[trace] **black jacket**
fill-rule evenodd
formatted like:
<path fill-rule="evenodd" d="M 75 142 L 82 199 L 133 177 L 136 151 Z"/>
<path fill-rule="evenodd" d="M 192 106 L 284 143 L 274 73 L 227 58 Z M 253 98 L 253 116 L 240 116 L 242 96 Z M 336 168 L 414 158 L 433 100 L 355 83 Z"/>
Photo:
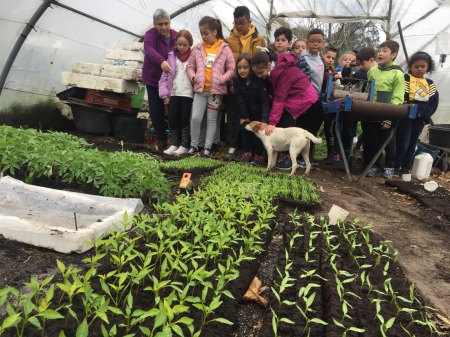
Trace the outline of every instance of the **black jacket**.
<path fill-rule="evenodd" d="M 257 120 L 261 122 L 268 123 L 269 116 L 272 104 L 270 96 L 266 88 L 264 81 L 257 77 L 253 76 L 247 86 L 246 79 L 239 77 L 233 78 L 234 91 L 237 103 L 239 119 Z"/>
<path fill-rule="evenodd" d="M 350 67 L 344 66 L 341 71 L 342 78 L 346 78 L 346 79 L 342 79 L 341 82 L 342 84 L 346 85 L 350 83 L 353 84 L 357 84 L 360 80 L 364 80 L 367 81 L 368 77 L 367 76 L 367 71 L 363 71 L 362 69 L 358 68 L 356 70 L 352 75 L 352 68 Z M 365 92 L 367 87 L 367 83 L 368 82 L 364 82 L 362 86 L 361 92 Z M 348 78 L 355 78 L 353 79 L 347 79 Z"/>
<path fill-rule="evenodd" d="M 426 78 L 429 86 L 429 98 L 428 102 L 412 100 L 410 100 L 410 77 L 409 73 L 404 75 L 405 81 L 405 102 L 410 103 L 418 104 L 418 109 L 416 118 L 424 119 L 423 120 L 425 124 L 431 124 L 431 117 L 436 111 L 438 107 L 439 101 L 439 94 L 435 86 L 434 82 L 430 79 Z"/>

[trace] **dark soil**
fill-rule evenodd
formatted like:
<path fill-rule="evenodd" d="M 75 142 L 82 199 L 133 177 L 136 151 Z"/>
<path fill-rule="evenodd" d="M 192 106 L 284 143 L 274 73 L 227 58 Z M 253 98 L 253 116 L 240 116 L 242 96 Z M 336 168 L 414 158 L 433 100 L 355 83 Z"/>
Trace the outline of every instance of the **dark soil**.
<path fill-rule="evenodd" d="M 412 199 L 385 186 L 384 179 L 377 177 L 365 180 L 362 185 L 349 184 L 342 167 L 320 165 L 318 170 L 312 170 L 310 177 L 324 191 L 321 195 L 324 204 L 308 211 L 325 216 L 332 205 L 336 204 L 350 211 L 349 219 L 359 217 L 368 222 L 373 222 L 376 236 L 371 236 L 374 242 L 384 239 L 392 240 L 394 248 L 399 249 L 400 263 L 390 268 L 388 277 L 392 277 L 393 288 L 408 298 L 409 282 L 415 283 L 419 298 L 423 298 L 424 303 L 438 308 L 441 315 L 450 317 L 450 252 L 447 245 L 450 240 L 449 222 L 441 217 L 447 209 L 444 201 L 440 207 L 436 209 L 439 198 L 431 197 L 426 207 Z M 286 231 L 265 237 L 277 248 L 269 249 L 270 255 L 259 255 L 258 259 L 242 268 L 240 278 L 231 284 L 230 290 L 237 299 L 228 301 L 219 308 L 217 316 L 227 318 L 238 324 L 231 327 L 221 324 L 211 325 L 203 336 L 235 336 L 244 337 L 271 336 L 270 308 L 265 310 L 254 304 L 243 303 L 240 298 L 255 275 L 259 276 L 265 286 L 272 286 L 272 280 L 280 281 L 278 272 L 273 273 L 275 266 L 284 271 L 285 259 L 284 248 L 280 246 L 281 234 L 285 245 L 287 234 L 292 233 L 292 226 L 286 225 Z M 10 285 L 27 291 L 22 282 L 28 282 L 33 274 L 40 280 L 51 274 L 58 274 L 53 281 L 59 282 L 61 278 L 56 265 L 56 258 L 68 265 L 72 264 L 77 268 L 87 268 L 81 259 L 92 256 L 92 252 L 66 255 L 8 240 L 0 236 L 0 288 Z M 334 278 L 325 260 L 325 254 L 318 250 L 325 245 L 322 238 L 317 237 L 319 246 L 314 252 L 315 266 L 330 282 L 320 281 L 320 288 L 312 307 L 318 316 L 330 323 L 326 328 L 314 327 L 311 336 L 333 337 L 342 334 L 342 330 L 333 331 L 331 317 L 341 317 L 339 299 L 336 299 Z M 355 308 L 348 311 L 353 320 L 343 322 L 366 328 L 366 333 L 357 336 L 380 336 L 379 323 L 374 318 L 374 304 L 357 301 L 349 297 L 348 301 Z M 301 268 L 305 269 L 304 251 L 300 245 L 291 252 L 295 267 L 292 274 L 297 280 L 291 295 L 286 291 L 291 301 L 298 297 L 298 291 L 304 280 L 299 278 Z M 282 336 L 301 336 L 304 323 L 293 306 L 279 316 L 289 317 L 297 323 L 293 326 L 282 323 L 280 329 L 285 332 Z M 120 151 L 123 147 L 112 137 L 80 135 L 99 149 L 110 151 Z M 279 201 L 276 221 L 287 224 L 293 209 L 289 203 Z M 123 149 L 138 152 L 156 152 L 153 144 L 125 144 Z M 343 257 L 343 268 L 352 273 L 351 258 L 345 255 L 345 243 L 339 249 Z M 391 301 L 382 303 L 385 318 L 395 315 Z M 58 336 L 60 329 L 49 325 L 46 336 Z M 388 336 L 406 336 L 399 332 L 397 319 L 395 327 L 389 331 Z M 201 179 L 209 173 L 193 175 L 194 186 L 198 186 Z M 269 289 L 261 295 L 275 305 L 274 298 Z M 372 282 L 381 281 L 380 270 L 374 269 Z M 70 321 L 71 330 L 66 330 L 66 336 L 74 336 L 75 327 L 74 320 Z M 351 291 L 366 299 L 366 295 L 357 287 L 350 287 Z M 423 330 L 415 331 L 416 336 L 428 336 L 430 332 Z M 177 187 L 172 187 L 171 202 L 180 191 Z M 450 329 L 444 322 L 434 320 L 442 329 Z M 143 212 L 154 213 L 152 205 L 146 205 Z M 41 332 L 31 330 L 26 336 L 39 336 Z M 174 174 L 172 180 L 178 185 L 181 175 Z M 254 308 L 243 315 L 241 308 Z M 53 186 L 48 187 L 68 189 L 72 186 Z M 150 299 L 142 298 L 143 303 L 148 307 Z M 101 336 L 100 329 L 96 326 L 97 333 L 89 336 Z M 5 312 L 0 310 L 0 323 L 4 318 Z M 82 311 L 82 305 L 78 301 L 77 310 Z M 100 265 L 103 273 L 107 266 Z M 411 329 L 419 328 L 412 324 Z M 299 169 L 298 174 L 304 173 Z M 85 193 L 89 193 L 87 186 Z"/>
<path fill-rule="evenodd" d="M 280 318 L 290 319 L 296 324 L 280 323 L 278 332 L 280 336 L 298 337 L 307 335 L 310 327 L 310 337 L 335 337 L 342 336 L 344 330 L 334 324 L 333 318 L 339 321 L 343 318 L 342 306 L 336 288 L 335 273 L 329 263 L 329 257 L 326 253 L 327 249 L 322 231 L 314 240 L 315 250 L 306 256 L 310 235 L 309 224 L 303 219 L 303 226 L 296 230 L 292 223 L 284 225 L 284 247 L 280 250 L 277 265 L 283 276 L 286 263 L 285 249 L 289 250 L 289 240 L 295 233 L 301 233 L 304 237 L 296 238 L 294 247 L 289 253 L 289 258 L 293 263 L 289 271 L 290 276 L 294 279 L 281 295 L 281 301 L 285 300 L 294 301 L 301 308 L 305 308 L 305 301 L 298 296 L 299 290 L 311 283 L 318 284 L 319 288 L 312 288 L 307 297 L 316 292 L 315 298 L 307 315 L 311 318 L 319 318 L 328 324 L 326 325 L 310 323 L 305 331 L 306 321 L 296 307 L 284 304 L 280 306 L 276 297 L 270 292 L 269 301 L 271 306 Z M 383 300 L 380 313 L 386 321 L 397 315 L 397 309 L 390 296 L 385 296 L 375 292 L 369 293 L 367 285 L 361 288 L 361 283 L 359 275 L 355 281 L 345 284 L 345 291 L 354 293 L 362 299 L 349 295 L 343 297 L 350 304 L 348 315 L 352 318 L 346 318 L 342 323 L 347 327 L 356 327 L 365 329 L 364 333 L 347 332 L 347 336 L 379 336 L 380 330 L 380 321 L 376 317 L 375 304 L 370 304 L 369 298 L 378 298 Z M 378 267 L 365 269 L 374 288 L 384 292 L 383 286 L 385 279 L 391 279 L 392 288 L 402 297 L 409 299 L 409 285 L 400 266 L 392 262 L 387 275 L 383 276 L 383 268 L 388 259 L 383 257 Z M 353 275 L 360 274 L 352 257 L 349 253 L 350 247 L 337 226 L 329 227 L 338 238 L 333 241 L 333 245 L 340 244 L 336 252 L 340 257 L 337 265 L 338 271 L 345 271 Z M 402 312 L 396 319 L 394 325 L 388 332 L 387 336 L 406 336 L 399 324 L 407 327 L 411 321 L 409 315 Z M 267 337 L 274 335 L 271 323 L 273 314 L 271 310 L 267 309 L 262 328 L 256 336 Z M 370 264 L 375 267 L 375 258 L 370 256 L 367 246 L 363 243 L 361 247 L 356 248 L 354 255 L 368 257 L 363 259 L 358 259 L 359 265 Z M 430 333 L 427 327 L 413 323 L 407 329 L 417 336 L 425 336 Z M 307 278 L 301 276 L 305 271 L 315 270 L 324 280 L 317 277 Z M 403 307 L 415 309 L 420 312 L 420 305 L 416 303 L 411 305 L 398 301 Z M 282 278 L 279 273 L 275 273 L 274 280 L 275 290 L 282 282 Z M 377 244 L 383 239 L 371 233 L 371 242 Z M 414 313 L 414 319 L 420 319 L 419 313 Z M 350 277 L 340 276 L 342 282 Z"/>
<path fill-rule="evenodd" d="M 450 192 L 443 188 L 439 186 L 434 192 L 430 192 L 424 189 L 423 183 L 417 182 L 391 181 L 386 181 L 386 185 L 392 187 L 396 187 L 399 192 L 409 195 L 420 202 L 424 206 L 433 210 L 441 214 L 446 217 L 450 220 Z"/>

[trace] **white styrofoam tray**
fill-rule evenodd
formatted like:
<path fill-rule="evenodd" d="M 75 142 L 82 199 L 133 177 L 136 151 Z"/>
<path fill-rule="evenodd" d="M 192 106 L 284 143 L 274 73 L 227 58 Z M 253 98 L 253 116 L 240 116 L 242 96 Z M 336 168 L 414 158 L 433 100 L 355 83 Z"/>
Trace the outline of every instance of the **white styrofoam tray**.
<path fill-rule="evenodd" d="M 72 73 L 84 74 L 109 78 L 115 78 L 130 81 L 140 81 L 142 76 L 142 69 L 138 69 L 125 66 L 114 66 L 110 65 L 96 64 L 84 62 L 73 62 L 72 67 Z"/>
<path fill-rule="evenodd" d="M 71 72 L 62 72 L 62 78 L 61 85 L 72 86 L 96 90 L 109 91 L 120 93 L 125 93 L 138 94 L 138 83 L 115 78 L 110 78 L 90 75 L 84 74 L 79 74 Z"/>
<path fill-rule="evenodd" d="M 141 199 L 124 199 L 105 197 L 51 189 L 26 184 L 8 176 L 0 178 L 0 232 L 5 238 L 22 242 L 36 246 L 43 247 L 63 253 L 69 253 L 73 252 L 82 253 L 92 248 L 86 241 L 94 242 L 101 234 L 106 234 L 119 228 L 123 229 L 122 222 L 125 211 L 131 217 L 133 212 L 139 212 L 144 208 Z M 75 230 L 74 212 L 76 212 L 78 231 Z"/>

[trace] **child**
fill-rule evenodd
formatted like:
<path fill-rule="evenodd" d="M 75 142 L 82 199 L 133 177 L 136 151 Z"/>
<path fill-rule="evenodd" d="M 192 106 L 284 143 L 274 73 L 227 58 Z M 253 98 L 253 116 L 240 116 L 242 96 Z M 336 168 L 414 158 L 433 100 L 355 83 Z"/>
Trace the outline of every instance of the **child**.
<path fill-rule="evenodd" d="M 337 49 L 332 46 L 325 46 L 322 51 L 322 57 L 324 61 L 325 68 L 321 94 L 326 94 L 328 80 L 330 76 L 335 77 L 337 73 L 334 69 L 333 64 L 337 54 Z M 323 114 L 322 117 L 324 124 L 324 133 L 326 138 L 328 155 L 327 156 L 327 161 L 333 161 L 336 154 L 334 150 L 334 116 L 330 114 L 331 115 L 327 115 Z"/>
<path fill-rule="evenodd" d="M 289 53 L 283 53 L 277 56 L 276 52 L 271 49 L 264 48 L 264 50 L 254 55 L 251 61 L 252 69 L 256 76 L 265 80 L 266 87 L 273 99 L 273 104 L 269 116 L 268 123 L 261 123 L 261 130 L 266 130 L 266 135 L 270 135 L 273 131 L 275 127 L 295 127 L 297 118 L 303 114 L 313 104 L 317 101 L 317 94 L 305 74 L 296 67 L 298 59 L 293 55 Z M 277 169 L 288 170 L 292 169 L 292 161 L 288 154 L 281 154 L 278 159 L 276 165 Z M 268 81 L 269 71 L 272 66 L 272 62 L 277 62 L 270 74 L 270 81 Z"/>
<path fill-rule="evenodd" d="M 300 57 L 303 52 L 307 50 L 306 40 L 304 39 L 297 39 L 292 45 L 292 53 L 298 58 Z"/>
<path fill-rule="evenodd" d="M 188 62 L 187 73 L 194 85 L 194 90 L 195 94 L 193 103 L 191 125 L 191 147 L 188 153 L 191 156 L 196 156 L 199 152 L 198 146 L 200 134 L 201 123 L 206 109 L 207 119 L 205 146 L 202 156 L 207 158 L 211 158 L 211 149 L 216 131 L 218 110 L 222 102 L 223 95 L 227 93 L 227 82 L 231 80 L 235 68 L 235 64 L 233 54 L 227 43 L 225 43 L 223 35 L 221 22 L 217 19 L 205 15 L 200 21 L 199 26 L 201 36 L 203 41 L 194 47 Z"/>
<path fill-rule="evenodd" d="M 192 35 L 186 30 L 180 30 L 176 36 L 176 42 L 177 48 L 168 54 L 168 62 L 172 70 L 172 73 L 163 73 L 159 82 L 159 96 L 163 99 L 165 104 L 169 104 L 169 126 L 171 141 L 171 145 L 164 153 L 170 155 L 182 155 L 188 152 L 190 140 L 190 119 L 193 97 L 194 96 L 192 84 L 186 72 L 186 69 L 191 52 L 193 41 Z M 181 132 L 181 141 L 177 135 Z"/>
<path fill-rule="evenodd" d="M 408 63 L 408 74 L 403 75 L 406 81 L 405 100 L 408 103 L 418 104 L 418 111 L 416 119 L 410 119 L 400 120 L 398 123 L 396 138 L 396 154 L 394 175 L 407 174 L 411 166 L 413 159 L 417 142 L 425 124 L 431 123 L 431 117 L 435 112 L 438 106 L 439 100 L 439 95 L 433 81 L 424 77 L 425 73 L 431 73 L 434 69 L 434 63 L 430 55 L 425 52 L 417 52 L 411 58 Z"/>
<path fill-rule="evenodd" d="M 349 76 L 354 79 L 341 80 L 342 84 L 346 85 L 347 83 L 351 83 L 356 85 L 360 92 L 366 92 L 367 84 L 367 73 L 370 68 L 379 66 L 375 60 L 376 54 L 374 49 L 370 47 L 362 47 L 358 52 L 356 56 L 356 63 L 358 67 L 354 73 L 349 75 L 345 74 L 344 73 L 344 77 Z M 358 151 L 362 143 L 363 136 L 364 135 L 360 134 L 357 143 L 355 147 L 355 152 Z M 354 133 L 350 133 L 349 138 L 346 139 L 344 144 L 350 144 L 352 141 Z M 346 73 L 346 68 L 342 72 Z M 355 123 L 354 128 L 357 124 Z"/>
<path fill-rule="evenodd" d="M 377 91 L 387 91 L 392 92 L 391 104 L 402 104 L 404 100 L 405 86 L 403 71 L 394 61 L 398 54 L 399 48 L 399 44 L 394 41 L 388 40 L 380 44 L 378 52 L 378 67 L 373 67 L 369 69 L 367 74 L 368 80 L 376 79 L 374 99 L 377 100 Z M 363 155 L 363 161 L 367 165 L 387 138 L 390 132 L 391 121 L 384 121 L 362 122 L 364 150 Z M 383 177 L 387 179 L 391 179 L 394 173 L 395 159 L 395 138 L 394 136 L 385 149 L 386 155 Z M 380 158 L 377 159 L 372 167 L 368 172 L 366 176 L 371 177 L 380 173 Z"/>
<path fill-rule="evenodd" d="M 265 87 L 265 83 L 259 78 L 254 76 L 251 67 L 251 61 L 252 55 L 249 53 L 243 53 L 238 58 L 236 64 L 236 69 L 237 75 L 233 80 L 238 109 L 244 153 L 240 161 L 242 163 L 250 163 L 250 165 L 261 167 L 265 165 L 263 155 L 264 147 L 260 138 L 256 137 L 255 133 L 245 130 L 245 125 L 252 121 L 259 121 L 263 123 L 268 123 L 271 106 L 270 96 Z M 253 147 L 253 158 L 251 152 Z"/>
<path fill-rule="evenodd" d="M 309 79 L 316 92 L 318 99 L 321 95 L 323 81 L 325 73 L 325 62 L 320 52 L 324 46 L 324 32 L 320 29 L 312 29 L 307 36 L 307 44 L 308 50 L 302 53 L 298 61 L 297 66 Z M 317 99 L 315 103 L 309 107 L 309 109 L 297 119 L 297 126 L 307 130 L 316 137 L 322 123 L 322 114 L 323 112 L 321 100 Z M 298 163 L 302 168 L 306 168 L 306 165 L 301 157 L 298 161 Z M 312 142 L 310 150 L 310 159 L 313 159 L 314 145 Z"/>
<path fill-rule="evenodd" d="M 237 6 L 233 13 L 234 20 L 233 24 L 234 26 L 230 33 L 230 35 L 226 40 L 232 50 L 235 60 L 243 53 L 248 53 L 253 54 L 259 51 L 257 48 L 258 46 L 265 47 L 266 45 L 265 38 L 261 35 L 253 24 L 250 14 L 250 10 L 245 6 Z M 228 94 L 226 98 L 227 130 L 227 140 L 229 148 L 227 157 L 226 158 L 231 161 L 236 160 L 235 152 L 238 146 L 239 128 L 237 118 L 237 106 L 236 99 L 234 95 L 234 87 L 232 81 L 228 85 Z"/>
<path fill-rule="evenodd" d="M 356 54 L 352 51 L 346 51 L 341 57 L 339 61 L 340 66 L 336 67 L 336 72 L 341 72 L 344 66 L 351 64 L 354 64 L 356 61 Z"/>
<path fill-rule="evenodd" d="M 274 45 L 276 50 L 278 54 L 287 53 L 292 43 L 293 34 L 291 28 L 281 27 L 274 32 L 275 41 Z"/>

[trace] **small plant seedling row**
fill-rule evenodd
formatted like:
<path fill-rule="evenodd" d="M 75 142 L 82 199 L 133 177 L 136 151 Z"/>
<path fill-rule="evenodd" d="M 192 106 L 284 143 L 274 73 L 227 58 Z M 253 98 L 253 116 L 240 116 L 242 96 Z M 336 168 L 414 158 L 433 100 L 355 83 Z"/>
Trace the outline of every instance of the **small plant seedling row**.
<path fill-rule="evenodd" d="M 276 198 L 287 200 L 301 208 L 310 208 L 318 205 L 322 202 L 314 184 L 311 180 L 298 175 L 293 176 L 289 176 L 283 173 L 266 173 L 263 169 L 232 163 L 215 170 L 212 175 L 202 180 L 202 186 L 214 181 L 219 177 L 223 181 L 231 183 L 238 181 L 250 189 L 256 186 L 264 186 L 269 187 L 272 196 Z"/>
<path fill-rule="evenodd" d="M 0 306 L 6 310 L 6 315 L 0 323 L 0 335 L 13 336 L 33 336 L 41 331 L 42 335 L 83 337 L 88 336 L 213 336 L 217 330 L 224 335 L 231 335 L 233 331 L 232 323 L 237 320 L 237 305 L 256 273 L 255 258 L 261 255 L 271 237 L 272 223 L 275 216 L 271 192 L 267 187 L 250 188 L 237 182 L 231 184 L 217 179 L 191 196 L 187 194 L 180 195 L 173 204 L 166 203 L 156 206 L 156 213 L 124 218 L 123 229 L 91 243 L 95 251 L 93 256 L 84 260 L 90 267 L 85 270 L 75 269 L 58 261 L 57 265 L 61 273 L 60 282 L 52 282 L 53 275 L 40 282 L 34 276 L 25 284 L 32 289 L 30 293 L 20 293 L 18 289 L 11 287 L 0 289 Z"/>
<path fill-rule="evenodd" d="M 266 310 L 263 326 L 258 336 L 280 336 L 284 337 L 311 336 L 317 337 L 358 336 L 430 336 L 439 333 L 435 326 L 428 320 L 426 311 L 432 309 L 422 304 L 418 298 L 413 285 L 408 282 L 397 262 L 398 254 L 391 246 L 389 241 L 381 241 L 371 231 L 372 225 L 364 224 L 358 225 L 359 219 L 350 224 L 340 223 L 336 226 L 329 226 L 323 218 L 316 219 L 308 214 L 301 217 L 294 214 L 289 224 L 285 224 L 284 250 L 280 253 L 278 266 L 269 298 L 270 308 Z"/>
<path fill-rule="evenodd" d="M 91 149 L 85 140 L 63 133 L 53 132 L 43 133 L 30 129 L 18 129 L 6 126 L 0 126 L 0 170 L 4 173 L 23 178 L 28 183 L 32 183 L 34 179 L 41 177 L 47 177 L 70 184 L 89 184 L 101 195 L 112 197 L 140 197 L 146 195 L 158 202 L 166 201 L 170 191 L 170 186 L 159 169 L 155 158 L 147 154 L 126 151 L 122 152 L 108 152 Z"/>

